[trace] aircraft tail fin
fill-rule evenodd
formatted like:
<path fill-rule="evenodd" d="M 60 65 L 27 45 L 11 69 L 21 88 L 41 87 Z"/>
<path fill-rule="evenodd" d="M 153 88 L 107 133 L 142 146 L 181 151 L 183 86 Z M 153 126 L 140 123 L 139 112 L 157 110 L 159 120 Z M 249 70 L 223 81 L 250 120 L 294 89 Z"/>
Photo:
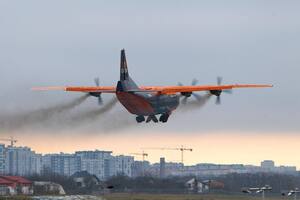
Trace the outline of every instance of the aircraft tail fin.
<path fill-rule="evenodd" d="M 120 80 L 118 82 L 117 87 L 117 91 L 124 91 L 137 90 L 139 89 L 135 82 L 133 81 L 129 75 L 128 71 L 126 58 L 125 51 L 124 49 L 121 50 L 120 65 Z"/>
<path fill-rule="evenodd" d="M 120 66 L 120 79 L 121 81 L 128 80 L 129 78 L 129 76 L 128 71 L 126 58 L 125 51 L 123 48 L 121 51 Z"/>

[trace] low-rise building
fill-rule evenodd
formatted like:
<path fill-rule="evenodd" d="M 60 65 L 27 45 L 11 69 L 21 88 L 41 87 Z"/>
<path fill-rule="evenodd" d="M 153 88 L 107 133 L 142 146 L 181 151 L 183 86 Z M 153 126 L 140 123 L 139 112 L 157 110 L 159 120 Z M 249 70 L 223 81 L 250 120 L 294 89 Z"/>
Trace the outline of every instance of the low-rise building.
<path fill-rule="evenodd" d="M 29 195 L 33 194 L 33 186 L 32 182 L 22 177 L 18 176 L 0 176 L 0 194 L 3 195 L 15 195 L 20 194 L 25 195 Z"/>

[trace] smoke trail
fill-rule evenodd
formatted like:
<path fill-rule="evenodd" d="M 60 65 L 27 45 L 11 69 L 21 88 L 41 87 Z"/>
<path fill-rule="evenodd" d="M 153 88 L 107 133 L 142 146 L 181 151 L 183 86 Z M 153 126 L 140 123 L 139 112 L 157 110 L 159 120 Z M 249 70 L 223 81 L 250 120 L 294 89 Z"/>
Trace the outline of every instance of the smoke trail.
<path fill-rule="evenodd" d="M 85 95 L 70 102 L 47 108 L 43 108 L 19 114 L 13 114 L 6 116 L 0 116 L 0 132 L 7 131 L 21 130 L 28 128 L 31 130 L 36 128 L 40 128 L 54 131 L 68 129 L 74 130 L 80 127 L 85 128 L 82 130 L 90 129 L 108 132 L 138 126 L 147 126 L 142 124 L 137 125 L 133 116 L 129 113 L 122 110 L 117 110 L 111 113 L 107 114 L 109 112 L 114 108 L 117 103 L 117 98 L 112 99 L 106 104 L 99 108 L 87 111 L 80 110 L 72 113 L 66 112 L 74 108 L 79 105 L 87 99 L 89 95 Z M 184 112 L 198 109 L 204 106 L 211 96 L 211 94 L 207 94 L 202 97 L 201 101 L 189 100 L 186 105 L 182 105 L 178 108 L 179 112 Z"/>
<path fill-rule="evenodd" d="M 141 126 L 144 124 L 137 124 L 137 122 L 135 120 L 135 116 L 126 111 L 118 111 L 114 113 L 112 113 L 109 117 L 104 119 L 104 122 L 101 127 L 102 129 L 103 130 L 107 132 L 115 131 L 123 129 L 126 129 L 132 127 Z"/>
<path fill-rule="evenodd" d="M 94 130 L 105 131 L 107 134 L 107 132 L 111 132 L 123 129 L 127 129 L 131 127 L 141 127 L 147 128 L 151 127 L 152 123 L 148 124 L 137 124 L 134 118 L 130 113 L 120 110 L 116 110 L 116 111 L 106 115 L 103 115 L 103 117 L 99 118 L 99 114 L 100 115 L 110 110 L 110 104 L 112 107 L 115 103 L 113 99 L 107 106 L 108 106 L 108 108 L 104 108 L 97 111 L 91 111 L 85 114 L 81 114 L 75 118 L 77 119 L 73 121 L 83 120 L 82 123 L 87 121 L 87 119 L 90 124 L 92 120 L 100 120 L 95 124 L 90 127 Z M 195 110 L 200 108 L 204 106 L 208 101 L 212 95 L 208 93 L 208 94 L 203 95 L 200 101 L 196 100 L 189 100 L 186 105 L 182 105 L 178 108 L 180 112 L 185 112 Z M 174 115 L 176 115 L 175 112 Z"/>
<path fill-rule="evenodd" d="M 115 130 L 125 129 L 136 125 L 135 117 L 123 109 L 118 109 L 108 114 L 116 105 L 118 101 L 117 98 L 113 98 L 105 105 L 101 108 L 83 112 L 82 111 L 75 114 L 75 115 L 68 118 L 64 119 L 64 128 L 73 128 L 81 126 L 85 129 L 82 130 L 89 130 L 100 133 L 106 132 L 117 131 Z"/>
<path fill-rule="evenodd" d="M 54 115 L 59 114 L 72 109 L 84 102 L 89 96 L 90 95 L 84 95 L 70 102 L 61 104 L 51 107 L 46 108 L 42 108 L 32 111 L 27 111 L 29 112 L 11 114 L 0 116 L 0 131 L 10 131 L 17 130 L 24 127 L 29 127 L 33 125 L 37 125 L 53 117 Z"/>
<path fill-rule="evenodd" d="M 105 105 L 98 109 L 96 109 L 89 111 L 75 114 L 77 115 L 68 119 L 69 120 L 68 122 L 73 124 L 74 123 L 77 125 L 79 125 L 86 122 L 87 121 L 92 121 L 98 119 L 99 116 L 107 112 L 108 112 L 113 109 L 113 108 L 116 104 L 118 102 L 117 98 L 114 98 L 111 100 Z"/>
<path fill-rule="evenodd" d="M 181 105 L 178 109 L 178 110 L 183 112 L 188 111 L 189 111 L 201 108 L 205 105 L 212 95 L 209 93 L 208 93 L 203 96 L 202 97 L 199 102 L 199 100 L 194 100 L 188 101 L 185 105 Z"/>

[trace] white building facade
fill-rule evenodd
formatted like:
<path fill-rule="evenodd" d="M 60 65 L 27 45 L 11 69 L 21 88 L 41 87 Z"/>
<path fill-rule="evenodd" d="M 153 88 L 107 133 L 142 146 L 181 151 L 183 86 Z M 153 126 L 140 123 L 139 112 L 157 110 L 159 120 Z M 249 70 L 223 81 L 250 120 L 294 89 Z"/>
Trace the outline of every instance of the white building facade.
<path fill-rule="evenodd" d="M 25 175 L 39 174 L 41 169 L 40 166 L 41 166 L 40 161 L 40 155 L 35 153 L 34 151 L 31 151 L 31 149 L 27 147 L 16 147 L 8 146 L 5 150 L 5 174 L 14 175 L 27 176 Z"/>
<path fill-rule="evenodd" d="M 5 158 L 5 146 L 4 144 L 0 144 L 0 174 L 5 174 L 5 163 L 6 165 Z"/>
<path fill-rule="evenodd" d="M 119 155 L 114 157 L 114 175 L 124 175 L 130 177 L 134 176 L 133 175 L 132 171 L 134 162 L 134 157 L 130 156 Z"/>
<path fill-rule="evenodd" d="M 104 180 L 110 177 L 112 173 L 113 167 L 111 167 L 111 161 L 113 158 L 111 154 L 113 152 L 109 151 L 101 151 L 98 150 L 94 151 L 79 151 L 75 152 L 76 156 L 80 157 L 81 168 L 81 171 L 87 171 L 87 172 L 96 176 L 101 180 Z"/>

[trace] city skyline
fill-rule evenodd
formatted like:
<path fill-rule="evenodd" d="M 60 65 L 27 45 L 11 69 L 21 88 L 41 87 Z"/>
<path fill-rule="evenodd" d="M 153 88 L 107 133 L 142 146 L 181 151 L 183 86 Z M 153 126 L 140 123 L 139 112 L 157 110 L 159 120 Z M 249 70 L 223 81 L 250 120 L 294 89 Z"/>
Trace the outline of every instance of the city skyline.
<path fill-rule="evenodd" d="M 289 165 L 296 166 L 299 170 L 300 164 L 295 158 L 297 155 L 297 149 L 300 144 L 300 138 L 297 134 L 289 135 L 291 138 L 287 138 L 281 134 L 262 135 L 258 133 L 254 133 L 246 135 L 241 135 L 237 133 L 213 133 L 203 134 L 188 133 L 181 135 L 172 134 L 172 139 L 167 134 L 164 138 L 159 134 L 150 133 L 147 135 L 138 136 L 128 133 L 122 135 L 98 136 L 98 141 L 96 136 L 89 138 L 85 138 L 86 143 L 82 143 L 81 135 L 73 136 L 72 140 L 67 136 L 60 136 L 59 140 L 53 137 L 45 138 L 46 144 L 44 141 L 34 140 L 24 137 L 19 136 L 17 145 L 28 146 L 37 152 L 42 154 L 51 153 L 72 153 L 83 150 L 109 150 L 113 151 L 113 155 L 130 155 L 130 153 L 139 153 L 146 152 L 150 155 L 146 159 L 153 163 L 158 162 L 160 157 L 165 157 L 167 162 L 181 162 L 181 155 L 179 151 L 159 150 L 143 150 L 143 148 L 154 147 L 167 147 L 171 148 L 178 147 L 182 145 L 189 148 L 193 148 L 193 152 L 184 152 L 184 164 L 189 165 L 200 163 L 238 164 L 244 164 L 259 165 L 262 160 L 274 160 L 277 165 Z M 142 160 L 142 157 L 132 155 L 137 160 Z M 194 141 L 192 144 L 188 137 L 193 137 Z M 224 155 L 230 154 L 231 159 Z M 168 139 L 168 144 L 163 141 Z M 261 142 L 256 142 L 258 138 Z M 143 145 L 143 141 L 148 141 Z"/>

